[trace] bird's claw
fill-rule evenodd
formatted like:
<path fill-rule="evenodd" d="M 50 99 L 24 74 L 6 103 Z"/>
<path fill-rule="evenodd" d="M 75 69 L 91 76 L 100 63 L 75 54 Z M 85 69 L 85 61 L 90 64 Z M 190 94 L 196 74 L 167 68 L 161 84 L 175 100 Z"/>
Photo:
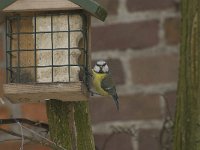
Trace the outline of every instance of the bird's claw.
<path fill-rule="evenodd" d="M 90 89 L 91 96 L 97 95 L 101 95 L 97 93 L 91 90 Z"/>

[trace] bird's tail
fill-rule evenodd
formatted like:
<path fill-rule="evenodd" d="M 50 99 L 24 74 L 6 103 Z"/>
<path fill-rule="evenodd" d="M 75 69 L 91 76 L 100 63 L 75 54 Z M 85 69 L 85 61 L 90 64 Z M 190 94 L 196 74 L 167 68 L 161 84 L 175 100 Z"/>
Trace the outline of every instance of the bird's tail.
<path fill-rule="evenodd" d="M 119 110 L 119 98 L 116 92 L 114 95 L 112 95 L 114 101 L 116 105 L 118 112 Z"/>

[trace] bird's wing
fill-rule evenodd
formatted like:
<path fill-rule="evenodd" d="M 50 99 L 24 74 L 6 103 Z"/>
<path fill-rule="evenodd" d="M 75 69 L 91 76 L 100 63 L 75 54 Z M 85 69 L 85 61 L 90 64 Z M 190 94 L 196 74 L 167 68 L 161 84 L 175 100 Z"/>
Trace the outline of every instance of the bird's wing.
<path fill-rule="evenodd" d="M 101 85 L 102 89 L 109 93 L 109 94 L 113 94 L 115 91 L 116 93 L 116 89 L 113 81 L 112 78 L 111 74 L 109 74 L 102 80 Z"/>
<path fill-rule="evenodd" d="M 102 80 L 101 84 L 101 88 L 105 91 L 109 93 L 109 96 L 110 94 L 113 98 L 116 104 L 118 110 L 119 110 L 119 106 L 118 95 L 117 94 L 115 85 L 112 79 L 112 78 L 111 74 L 109 74 Z"/>

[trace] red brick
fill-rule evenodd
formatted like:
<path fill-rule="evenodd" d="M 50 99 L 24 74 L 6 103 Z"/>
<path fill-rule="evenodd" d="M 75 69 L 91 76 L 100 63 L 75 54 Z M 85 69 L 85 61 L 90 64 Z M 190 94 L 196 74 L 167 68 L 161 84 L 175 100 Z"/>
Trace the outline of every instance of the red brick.
<path fill-rule="evenodd" d="M 166 19 L 164 26 L 165 30 L 165 36 L 167 44 L 173 45 L 181 43 L 180 42 L 180 18 L 170 18 Z"/>
<path fill-rule="evenodd" d="M 158 43 L 158 21 L 154 20 L 150 20 L 152 21 L 146 21 L 134 23 L 135 22 L 125 24 L 125 23 L 118 24 L 105 26 L 95 27 L 92 30 L 92 50 L 96 51 L 97 50 L 117 49 L 121 49 L 121 50 L 129 48 L 134 48 L 139 49 L 148 47 L 152 47 Z"/>
<path fill-rule="evenodd" d="M 125 83 L 125 77 L 124 70 L 122 64 L 122 62 L 118 59 L 108 59 L 110 60 L 105 60 L 107 63 L 110 69 L 111 75 L 112 73 L 113 80 L 116 84 L 117 85 L 121 85 Z M 96 61 L 96 60 L 92 62 L 92 67 L 95 65 Z"/>
<path fill-rule="evenodd" d="M 24 149 L 31 150 L 53 150 L 51 148 L 47 147 L 37 144 L 29 144 L 27 145 L 26 146 L 25 144 Z"/>
<path fill-rule="evenodd" d="M 21 145 L 21 143 L 19 142 L 3 142 L 1 143 L 0 144 L 0 149 L 3 150 L 16 150 L 20 149 Z M 25 149 L 23 150 L 52 150 L 48 147 L 47 147 L 37 144 L 25 144 L 23 148 Z"/>
<path fill-rule="evenodd" d="M 10 118 L 11 114 L 11 113 L 10 109 L 6 106 L 4 105 L 0 105 L 0 118 L 2 119 L 6 119 Z M 9 125 L 0 125 L 1 128 L 8 129 L 9 127 Z"/>
<path fill-rule="evenodd" d="M 103 148 L 104 145 L 106 141 L 108 142 L 106 143 L 105 148 L 104 150 L 133 150 L 131 142 L 131 136 L 127 134 L 119 133 L 121 134 L 116 134 L 111 137 L 109 136 L 111 135 L 96 135 L 94 136 L 95 142 L 95 144 L 98 150 L 103 150 Z M 109 141 L 107 141 L 107 139 L 108 140 L 109 137 Z"/>
<path fill-rule="evenodd" d="M 23 104 L 21 105 L 22 117 L 27 118 L 33 120 L 47 122 L 46 108 L 45 104 L 41 103 L 36 103 L 32 104 Z"/>
<path fill-rule="evenodd" d="M 171 53 L 169 54 L 163 54 L 154 56 L 150 56 L 135 58 L 133 58 L 131 62 L 132 70 L 132 77 L 135 84 L 139 84 L 148 85 L 164 83 L 177 82 L 178 74 L 178 54 L 176 53 Z"/>
<path fill-rule="evenodd" d="M 116 109 L 116 107 L 111 97 L 103 97 L 91 98 L 90 103 L 90 109 L 93 123 L 97 123 L 109 121 L 120 121 L 133 120 L 137 120 L 144 119 L 142 120 L 158 119 L 162 117 L 161 115 L 160 108 L 159 96 L 157 95 L 131 95 L 127 96 L 123 96 L 119 97 L 120 107 L 119 113 Z"/>
<path fill-rule="evenodd" d="M 139 132 L 139 150 L 149 150 L 147 149 L 156 150 L 160 150 L 159 145 L 159 131 L 157 130 L 143 130 Z"/>
<path fill-rule="evenodd" d="M 9 118 L 11 113 L 10 112 L 9 108 L 8 107 L 4 105 L 0 105 L 0 118 L 3 119 Z"/>
<path fill-rule="evenodd" d="M 108 15 L 113 14 L 117 14 L 117 12 L 119 5 L 119 0 L 97 0 L 97 2 L 98 2 L 104 7 L 106 7 L 104 8 L 108 11 Z"/>
<path fill-rule="evenodd" d="M 113 79 L 116 83 L 117 85 L 124 84 L 125 82 L 125 75 L 124 70 L 122 64 L 122 62 L 118 59 L 111 59 L 107 60 L 108 65 L 110 69 L 110 71 L 113 77 Z"/>
<path fill-rule="evenodd" d="M 127 0 L 127 6 L 128 10 L 132 12 L 137 11 L 153 10 L 157 10 L 166 9 L 171 7 L 175 7 L 176 5 L 175 1 L 173 0 Z"/>

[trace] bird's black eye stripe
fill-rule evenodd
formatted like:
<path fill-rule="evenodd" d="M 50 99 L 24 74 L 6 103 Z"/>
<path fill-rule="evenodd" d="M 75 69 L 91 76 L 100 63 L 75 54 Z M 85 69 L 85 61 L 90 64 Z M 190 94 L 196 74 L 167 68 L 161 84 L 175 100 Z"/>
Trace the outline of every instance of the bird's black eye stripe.
<path fill-rule="evenodd" d="M 101 65 L 97 64 L 96 64 L 99 68 Z"/>

